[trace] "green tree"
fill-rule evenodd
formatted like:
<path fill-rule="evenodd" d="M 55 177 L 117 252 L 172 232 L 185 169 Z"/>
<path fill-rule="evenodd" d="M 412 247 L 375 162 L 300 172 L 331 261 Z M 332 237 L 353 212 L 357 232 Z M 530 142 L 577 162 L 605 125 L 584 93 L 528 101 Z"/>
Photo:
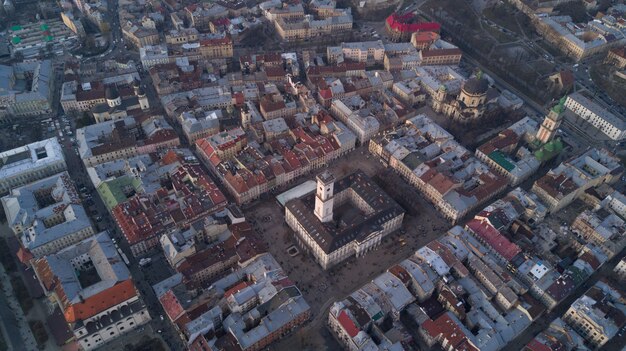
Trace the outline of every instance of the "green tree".
<path fill-rule="evenodd" d="M 13 57 L 16 62 L 20 62 L 23 61 L 24 57 L 22 52 L 20 51 L 13 53 Z"/>
<path fill-rule="evenodd" d="M 561 15 L 567 15 L 571 17 L 573 21 L 577 23 L 586 22 L 588 19 L 587 9 L 586 8 L 582 1 L 576 1 L 572 2 L 567 2 L 556 6 L 555 9 Z"/>

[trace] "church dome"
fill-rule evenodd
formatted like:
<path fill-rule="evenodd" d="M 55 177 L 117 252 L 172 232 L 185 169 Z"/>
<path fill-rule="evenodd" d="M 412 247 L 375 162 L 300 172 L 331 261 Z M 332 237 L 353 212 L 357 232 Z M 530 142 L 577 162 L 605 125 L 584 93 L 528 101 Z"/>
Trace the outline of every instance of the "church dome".
<path fill-rule="evenodd" d="M 474 77 L 466 81 L 464 85 L 463 84 L 463 89 L 467 94 L 472 95 L 479 95 L 486 94 L 489 86 L 488 81 L 484 78 L 478 78 Z"/>
<path fill-rule="evenodd" d="M 105 91 L 105 98 L 108 100 L 114 100 L 119 98 L 120 96 L 118 91 L 116 87 L 114 86 L 108 86 Z"/>

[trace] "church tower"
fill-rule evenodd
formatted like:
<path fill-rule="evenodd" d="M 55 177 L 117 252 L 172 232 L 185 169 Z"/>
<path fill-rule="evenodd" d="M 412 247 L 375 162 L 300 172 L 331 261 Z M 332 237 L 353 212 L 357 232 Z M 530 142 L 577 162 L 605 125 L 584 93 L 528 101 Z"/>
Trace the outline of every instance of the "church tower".
<path fill-rule="evenodd" d="M 433 111 L 437 113 L 441 113 L 443 110 L 443 106 L 445 102 L 445 100 L 447 96 L 447 88 L 443 85 L 441 85 L 438 89 L 433 98 Z"/>
<path fill-rule="evenodd" d="M 142 87 L 140 87 L 137 92 L 138 101 L 140 105 L 140 108 L 144 111 L 148 110 L 150 107 L 149 101 Z"/>
<path fill-rule="evenodd" d="M 330 222 L 333 218 L 333 211 L 334 199 L 333 195 L 335 178 L 330 172 L 326 171 L 317 176 L 317 187 L 315 207 L 314 214 L 323 222 Z"/>
<path fill-rule="evenodd" d="M 550 141 L 555 136 L 556 132 L 560 125 L 563 117 L 563 113 L 565 109 L 564 105 L 566 98 L 565 96 L 560 99 L 559 103 L 553 107 L 545 118 L 540 128 L 537 133 L 537 140 L 544 144 Z"/>

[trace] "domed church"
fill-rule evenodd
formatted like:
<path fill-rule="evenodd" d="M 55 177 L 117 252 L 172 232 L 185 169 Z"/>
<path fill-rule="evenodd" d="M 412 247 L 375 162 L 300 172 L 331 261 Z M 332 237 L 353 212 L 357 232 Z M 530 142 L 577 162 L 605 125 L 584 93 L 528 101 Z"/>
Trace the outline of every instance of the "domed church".
<path fill-rule="evenodd" d="M 109 120 L 115 120 L 139 114 L 150 109 L 148 99 L 139 81 L 135 79 L 132 84 L 132 91 L 130 84 L 122 87 L 124 94 L 120 94 L 119 87 L 115 84 L 111 84 L 105 88 L 105 103 L 99 104 L 93 107 L 91 111 L 97 124 Z"/>
<path fill-rule="evenodd" d="M 433 97 L 433 110 L 438 113 L 442 113 L 450 117 L 455 121 L 464 124 L 471 123 L 481 119 L 487 109 L 495 107 L 498 94 L 496 90 L 490 88 L 488 80 L 483 76 L 482 72 L 478 72 L 476 76 L 465 81 L 458 96 L 451 96 L 443 85 L 439 89 Z"/>

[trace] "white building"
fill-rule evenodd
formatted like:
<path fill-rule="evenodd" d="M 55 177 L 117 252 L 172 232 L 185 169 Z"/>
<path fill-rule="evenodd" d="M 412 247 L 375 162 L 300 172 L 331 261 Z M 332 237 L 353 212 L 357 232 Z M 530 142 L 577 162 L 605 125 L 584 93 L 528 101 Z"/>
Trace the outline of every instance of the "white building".
<path fill-rule="evenodd" d="M 314 202 L 311 198 L 290 200 L 285 207 L 285 219 L 287 223 L 296 233 L 298 241 L 302 248 L 310 251 L 323 269 L 327 269 L 352 256 L 362 257 L 369 251 L 379 246 L 383 238 L 388 234 L 400 228 L 404 215 L 404 210 L 396 203 L 365 174 L 361 171 L 357 171 L 338 181 L 327 171 L 317 176 L 317 191 Z M 334 209 L 342 207 L 346 210 L 341 213 L 334 213 Z"/>
<path fill-rule="evenodd" d="M 219 132 L 220 126 L 219 120 L 222 118 L 222 114 L 221 110 L 207 111 L 200 109 L 182 112 L 179 119 L 184 133 L 189 143 L 193 145 L 195 141 L 199 139 L 208 137 Z"/>
<path fill-rule="evenodd" d="M 623 257 L 620 261 L 616 266 L 614 270 L 614 271 L 619 279 L 623 281 L 625 281 L 626 279 L 626 257 Z"/>
<path fill-rule="evenodd" d="M 579 118 L 589 123 L 613 140 L 622 140 L 626 138 L 626 121 L 623 116 L 618 116 L 610 112 L 591 100 L 591 99 L 578 92 L 568 95 L 565 105 L 565 107 Z"/>
<path fill-rule="evenodd" d="M 331 107 L 331 114 L 349 127 L 357 136 L 358 141 L 362 144 L 366 143 L 369 140 L 379 131 L 380 125 L 379 121 L 373 116 L 371 115 L 370 110 L 365 108 L 365 102 L 359 95 L 347 98 L 333 100 Z"/>
<path fill-rule="evenodd" d="M 146 70 L 156 65 L 161 64 L 166 64 L 170 62 L 170 58 L 166 44 L 161 44 L 157 45 L 149 45 L 139 48 L 140 60 L 143 66 Z"/>
<path fill-rule="evenodd" d="M 63 172 L 55 176 L 50 177 L 13 190 L 9 195 L 2 198 L 2 204 L 7 217 L 8 225 L 19 238 L 23 247 L 28 250 L 36 257 L 40 257 L 51 254 L 91 236 L 94 232 L 89 219 L 84 209 L 80 204 L 78 194 L 67 172 Z"/>
<path fill-rule="evenodd" d="M 339 46 L 331 46 L 327 47 L 327 57 L 330 63 L 342 62 L 343 60 L 347 60 L 355 62 L 368 63 L 375 63 L 382 64 L 384 60 L 385 46 L 381 40 L 375 40 L 377 41 L 357 42 L 343 43 Z"/>
<path fill-rule="evenodd" d="M 8 192 L 13 188 L 18 187 L 43 178 L 48 177 L 61 172 L 67 169 L 67 167 L 61 146 L 56 137 L 36 142 L 0 153 L 0 160 L 2 161 L 0 167 L 0 193 L 4 194 Z"/>
<path fill-rule="evenodd" d="M 12 66 L 6 66 L 0 65 L 0 120 L 10 114 L 18 117 L 29 116 L 51 113 L 51 108 L 52 94 L 54 82 L 54 72 L 50 60 L 37 61 L 17 63 Z"/>

